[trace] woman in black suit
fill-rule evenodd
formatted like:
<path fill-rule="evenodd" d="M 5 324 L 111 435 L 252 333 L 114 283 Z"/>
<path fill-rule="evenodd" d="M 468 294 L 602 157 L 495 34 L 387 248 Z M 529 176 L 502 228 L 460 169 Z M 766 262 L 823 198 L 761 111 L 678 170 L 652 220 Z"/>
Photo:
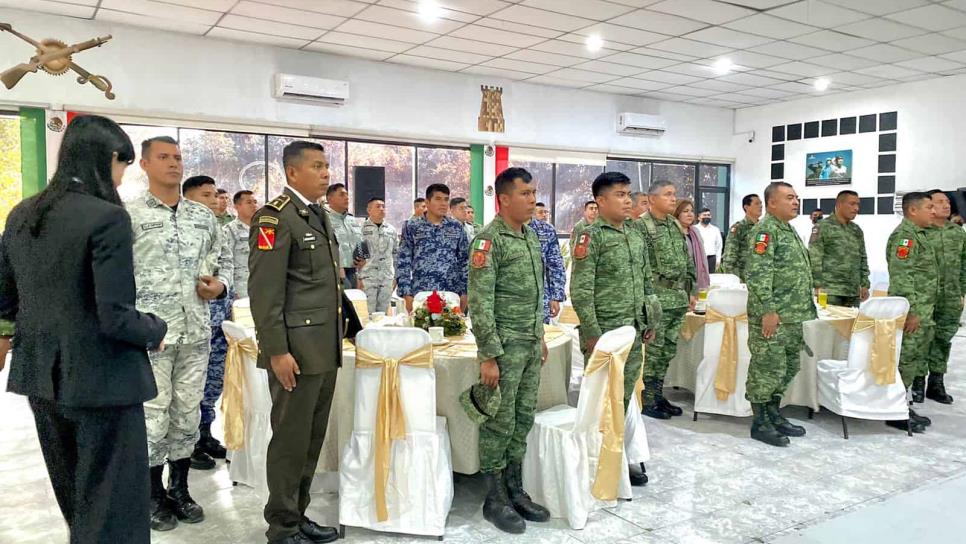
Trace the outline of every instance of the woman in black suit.
<path fill-rule="evenodd" d="M 142 403 L 157 395 L 147 351 L 160 349 L 168 326 L 154 315 L 136 312 L 131 221 L 115 189 L 135 155 L 131 141 L 118 125 L 104 117 L 86 116 L 75 119 L 67 128 L 60 151 L 57 171 L 45 191 L 18 204 L 9 215 L 0 250 L 0 319 L 16 322 L 8 391 L 28 396 L 54 492 L 69 527 L 71 543 L 150 543 L 150 497 L 145 424 Z"/>

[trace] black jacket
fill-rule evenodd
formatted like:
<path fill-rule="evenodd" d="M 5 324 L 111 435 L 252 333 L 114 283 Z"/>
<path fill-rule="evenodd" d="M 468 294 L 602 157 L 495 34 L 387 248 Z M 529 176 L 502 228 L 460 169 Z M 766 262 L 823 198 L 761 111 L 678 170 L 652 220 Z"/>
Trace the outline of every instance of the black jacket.
<path fill-rule="evenodd" d="M 167 330 L 165 322 L 153 315 L 135 310 L 135 282 L 133 270 L 132 229 L 129 214 L 121 207 L 73 189 L 50 209 L 40 236 L 34 238 L 24 220 L 37 197 L 28 198 L 15 207 L 9 215 L 0 250 L 0 318 L 15 321 L 16 329 L 8 387 L 9 392 L 46 399 L 71 407 L 97 407 L 139 404 L 156 397 L 157 390 L 147 352 L 161 343 Z"/>

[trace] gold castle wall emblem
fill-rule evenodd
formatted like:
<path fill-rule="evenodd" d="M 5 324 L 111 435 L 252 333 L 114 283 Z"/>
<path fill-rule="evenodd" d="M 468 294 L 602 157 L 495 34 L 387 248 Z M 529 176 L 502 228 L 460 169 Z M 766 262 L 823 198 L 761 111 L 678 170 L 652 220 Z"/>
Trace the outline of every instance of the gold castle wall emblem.
<path fill-rule="evenodd" d="M 482 96 L 479 118 L 478 119 L 478 130 L 482 132 L 494 132 L 501 133 L 505 132 L 505 124 L 502 105 L 502 87 L 481 86 Z"/>

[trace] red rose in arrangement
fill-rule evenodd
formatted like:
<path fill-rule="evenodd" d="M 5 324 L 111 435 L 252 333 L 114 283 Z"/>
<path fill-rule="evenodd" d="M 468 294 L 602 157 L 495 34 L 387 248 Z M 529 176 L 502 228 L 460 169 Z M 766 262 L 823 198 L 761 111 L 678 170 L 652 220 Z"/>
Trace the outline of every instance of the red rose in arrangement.
<path fill-rule="evenodd" d="M 426 300 L 426 307 L 428 311 L 432 314 L 439 314 L 443 312 L 444 306 L 444 301 L 435 290 Z"/>

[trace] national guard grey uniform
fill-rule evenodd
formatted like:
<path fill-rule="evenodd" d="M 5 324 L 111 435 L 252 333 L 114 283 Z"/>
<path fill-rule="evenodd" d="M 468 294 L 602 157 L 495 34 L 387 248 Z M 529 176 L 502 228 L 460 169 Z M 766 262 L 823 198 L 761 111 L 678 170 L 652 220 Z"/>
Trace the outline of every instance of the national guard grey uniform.
<path fill-rule="evenodd" d="M 248 279 L 249 273 L 248 262 L 250 250 L 249 243 L 250 226 L 244 224 L 241 220 L 236 219 L 223 227 L 223 231 L 228 239 L 230 245 L 233 262 L 233 270 L 232 289 L 237 299 L 248 298 Z"/>
<path fill-rule="evenodd" d="M 356 289 L 356 274 L 354 260 L 354 251 L 363 238 L 360 224 L 351 213 L 339 213 L 325 205 L 324 209 L 332 226 L 334 234 L 338 243 L 339 255 L 339 265 L 345 272 L 344 288 L 351 289 Z"/>
<path fill-rule="evenodd" d="M 384 222 L 379 226 L 367 218 L 362 228 L 362 235 L 369 248 L 370 257 L 367 263 L 357 275 L 362 280 L 370 312 L 384 312 L 388 309 L 393 289 L 393 281 L 395 276 L 394 261 L 398 248 L 398 236 L 394 227 Z"/>
<path fill-rule="evenodd" d="M 229 255 L 222 253 L 222 231 L 213 213 L 205 206 L 182 198 L 174 210 L 149 192 L 125 205 L 131 217 L 134 239 L 133 249 L 137 307 L 139 311 L 153 313 L 168 323 L 164 352 L 149 354 L 159 395 L 144 405 L 148 443 L 149 465 L 161 466 L 166 458 L 173 461 L 190 457 L 198 439 L 200 414 L 198 407 L 203 397 L 209 351 L 210 328 L 209 303 L 198 296 L 196 290 L 199 276 L 217 274 L 216 278 L 225 285 L 225 297 L 231 284 L 233 266 Z"/>

